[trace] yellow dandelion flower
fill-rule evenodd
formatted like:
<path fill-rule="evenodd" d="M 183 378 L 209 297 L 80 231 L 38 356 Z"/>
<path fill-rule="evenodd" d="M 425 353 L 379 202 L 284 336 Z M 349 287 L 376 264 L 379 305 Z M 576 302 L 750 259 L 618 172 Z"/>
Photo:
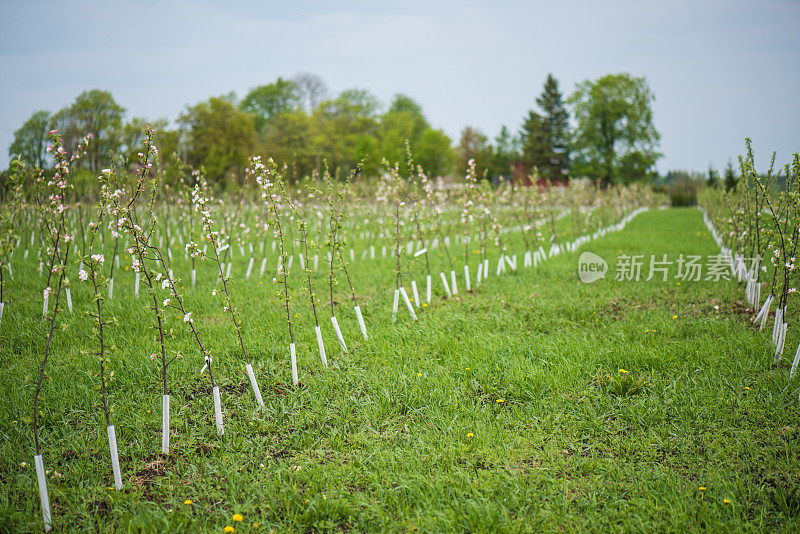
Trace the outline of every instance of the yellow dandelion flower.
<path fill-rule="evenodd" d="M 731 502 L 729 499 L 725 498 L 724 500 L 723 498 L 723 503 L 727 505 L 732 503 Z"/>
<path fill-rule="evenodd" d="M 672 319 L 677 319 L 677 315 L 674 315 L 673 314 Z"/>
<path fill-rule="evenodd" d="M 427 303 L 423 303 L 422 306 L 423 307 L 428 307 L 428 304 Z"/>
<path fill-rule="evenodd" d="M 263 285 L 263 281 L 261 281 L 260 280 L 259 285 Z"/>
<path fill-rule="evenodd" d="M 677 284 L 679 287 L 680 283 L 681 282 L 676 282 L 676 286 Z"/>
<path fill-rule="evenodd" d="M 470 367 L 466 367 L 466 371 L 469 371 L 470 369 Z"/>
<path fill-rule="evenodd" d="M 418 372 L 417 375 L 419 377 L 423 376 L 422 375 L 422 373 Z"/>
<path fill-rule="evenodd" d="M 704 486 L 700 486 L 699 489 L 701 491 L 706 491 L 707 488 Z"/>
<path fill-rule="evenodd" d="M 624 369 L 620 368 L 622 369 L 619 369 L 619 372 L 624 374 L 628 374 L 628 371 Z"/>
<path fill-rule="evenodd" d="M 470 438 L 474 437 L 474 434 L 470 432 L 466 434 L 466 437 Z"/>
<path fill-rule="evenodd" d="M 504 403 L 504 399 L 497 399 L 497 401 L 495 402 L 500 403 Z"/>
<path fill-rule="evenodd" d="M 743 389 L 747 390 L 750 390 L 750 387 L 746 387 Z"/>
<path fill-rule="evenodd" d="M 243 521 L 243 517 L 241 514 L 235 513 L 237 514 L 233 514 L 232 519 L 234 521 L 239 522 Z"/>
<path fill-rule="evenodd" d="M 223 531 L 226 533 L 233 533 L 235 530 L 233 526 L 228 525 L 224 527 Z"/>
<path fill-rule="evenodd" d="M 193 501 L 189 499 L 186 499 L 184 502 L 185 505 L 189 505 L 193 504 Z"/>

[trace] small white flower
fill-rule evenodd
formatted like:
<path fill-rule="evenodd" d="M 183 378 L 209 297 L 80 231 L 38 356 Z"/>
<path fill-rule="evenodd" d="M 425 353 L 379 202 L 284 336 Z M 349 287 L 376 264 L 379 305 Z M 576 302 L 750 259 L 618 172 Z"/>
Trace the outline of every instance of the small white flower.
<path fill-rule="evenodd" d="M 189 312 L 185 314 L 183 318 L 184 322 L 193 322 L 193 320 L 191 317 L 191 312 Z"/>
<path fill-rule="evenodd" d="M 90 258 L 96 261 L 102 265 L 104 262 L 104 258 L 103 254 L 93 254 Z"/>
<path fill-rule="evenodd" d="M 166 307 L 168 306 L 170 302 L 170 298 L 165 298 L 163 302 L 163 306 Z"/>
<path fill-rule="evenodd" d="M 218 290 L 214 289 L 212 291 L 212 296 L 216 296 L 217 295 L 217 291 Z"/>
<path fill-rule="evenodd" d="M 47 299 L 51 293 L 52 291 L 51 286 L 50 288 L 49 286 L 44 289 L 43 294 L 44 299 Z"/>
<path fill-rule="evenodd" d="M 88 278 L 88 274 L 84 269 L 80 269 L 78 274 L 81 281 L 86 281 Z"/>

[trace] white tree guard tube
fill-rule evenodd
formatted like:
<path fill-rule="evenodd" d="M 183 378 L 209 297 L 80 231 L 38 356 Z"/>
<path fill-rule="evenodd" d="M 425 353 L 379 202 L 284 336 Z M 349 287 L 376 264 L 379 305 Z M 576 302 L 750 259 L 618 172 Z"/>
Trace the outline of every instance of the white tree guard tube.
<path fill-rule="evenodd" d="M 483 267 L 483 262 L 482 262 L 478 264 L 478 266 L 476 280 L 476 285 L 480 285 L 482 277 Z"/>
<path fill-rule="evenodd" d="M 115 256 L 115 261 L 116 269 L 119 269 L 119 255 Z"/>
<path fill-rule="evenodd" d="M 260 268 L 260 273 L 258 274 L 262 277 L 265 271 L 267 259 L 266 256 L 265 256 L 262 261 Z"/>
<path fill-rule="evenodd" d="M 137 299 L 139 295 L 139 291 L 140 273 L 139 272 L 136 272 L 135 277 L 135 297 L 137 297 Z"/>
<path fill-rule="evenodd" d="M 489 272 L 489 262 L 488 258 L 485 258 L 484 261 L 483 276 L 484 280 L 488 278 Z"/>
<path fill-rule="evenodd" d="M 399 291 L 400 290 L 396 289 L 394 291 L 394 295 L 392 309 L 392 322 L 396 322 L 396 316 L 398 308 L 399 298 Z"/>
<path fill-rule="evenodd" d="M 192 287 L 195 287 L 196 283 L 196 270 L 194 267 L 191 272 L 191 281 Z"/>
<path fill-rule="evenodd" d="M 222 415 L 220 395 L 218 386 L 214 386 L 212 390 L 214 402 L 214 409 L 216 428 L 218 435 L 224 435 L 224 429 Z"/>
<path fill-rule="evenodd" d="M 455 271 L 451 269 L 451 288 L 450 288 L 453 295 L 457 295 L 458 294 L 458 290 Z"/>
<path fill-rule="evenodd" d="M 249 279 L 252 269 L 254 261 L 254 259 L 251 255 L 246 272 L 246 279 Z"/>
<path fill-rule="evenodd" d="M 365 324 L 360 307 L 357 304 L 354 308 L 361 331 L 364 338 L 366 341 L 368 338 L 368 336 Z"/>
<path fill-rule="evenodd" d="M 264 405 L 259 386 L 256 379 L 251 363 L 247 363 L 246 366 L 247 373 L 258 405 L 263 406 Z"/>
<path fill-rule="evenodd" d="M 799 344 L 790 369 L 790 379 L 792 378 L 797 368 L 799 362 L 800 364 L 800 344 Z"/>
<path fill-rule="evenodd" d="M 113 292 L 114 284 L 114 280 L 112 277 L 109 281 L 109 287 L 108 296 L 110 300 L 113 299 Z"/>
<path fill-rule="evenodd" d="M 109 425 L 107 428 L 112 465 L 115 487 L 117 491 L 122 490 L 123 486 L 120 468 L 116 436 L 114 425 Z"/>
<path fill-rule="evenodd" d="M 298 256 L 299 256 L 300 266 L 302 270 L 305 270 L 305 266 L 304 257 L 302 253 L 299 253 Z"/>
<path fill-rule="evenodd" d="M 753 307 L 754 309 L 759 305 L 760 301 L 761 284 L 757 282 L 755 284 L 754 305 Z"/>
<path fill-rule="evenodd" d="M 52 528 L 51 523 L 51 519 L 50 504 L 44 468 L 43 459 L 41 455 L 35 455 L 35 464 L 40 500 L 45 532 L 49 532 Z"/>
<path fill-rule="evenodd" d="M 318 267 L 318 254 L 315 254 L 314 257 L 314 270 L 316 271 Z"/>
<path fill-rule="evenodd" d="M 343 351 L 346 352 L 348 351 L 345 341 L 342 334 L 336 317 L 332 315 L 331 320 L 333 326 L 339 343 Z"/>
<path fill-rule="evenodd" d="M 787 323 L 781 322 L 779 329 L 778 339 L 777 340 L 775 354 L 773 362 L 778 362 L 782 357 L 784 346 L 785 336 L 787 328 Z"/>
<path fill-rule="evenodd" d="M 503 272 L 505 267 L 505 262 L 504 257 L 505 256 L 501 255 L 498 261 L 498 263 L 496 271 L 496 276 L 498 276 Z"/>
<path fill-rule="evenodd" d="M 772 297 L 771 294 L 766 300 L 753 320 L 754 325 L 756 323 L 769 313 L 769 307 L 771 303 Z"/>
<path fill-rule="evenodd" d="M 432 284 L 431 281 L 431 275 L 429 274 L 427 275 L 426 276 L 426 300 L 429 305 L 431 301 Z"/>
<path fill-rule="evenodd" d="M 324 344 L 321 332 L 321 328 L 318 324 L 315 328 L 316 339 L 317 339 L 320 355 L 323 365 L 326 369 L 328 366 L 328 364 Z"/>
<path fill-rule="evenodd" d="M 45 296 L 44 298 L 43 305 L 43 309 L 42 320 L 43 318 L 43 321 L 47 314 L 49 306 L 49 296 Z"/>
<path fill-rule="evenodd" d="M 769 315 L 769 310 L 771 303 L 773 299 L 773 295 L 770 295 L 766 300 L 765 302 L 766 310 L 764 314 L 762 315 L 759 330 L 762 331 L 765 325 Z"/>
<path fill-rule="evenodd" d="M 465 286 L 467 292 L 471 291 L 470 275 L 469 266 L 465 264 L 464 268 L 465 278 Z"/>
<path fill-rule="evenodd" d="M 777 344 L 778 338 L 780 332 L 782 321 L 783 313 L 783 309 L 781 308 L 776 310 L 773 328 L 772 340 L 773 344 Z"/>
<path fill-rule="evenodd" d="M 440 277 L 446 293 L 449 298 L 451 296 L 451 292 L 447 282 L 446 276 L 445 276 L 444 272 L 440 272 Z"/>
<path fill-rule="evenodd" d="M 73 311 L 73 307 L 72 303 L 71 292 L 69 287 L 65 288 L 66 293 L 66 297 L 68 308 L 71 314 Z"/>
<path fill-rule="evenodd" d="M 170 398 L 169 394 L 164 394 L 162 397 L 162 453 L 168 456 L 170 445 Z"/>
<path fill-rule="evenodd" d="M 296 348 L 295 343 L 291 342 L 290 345 L 291 369 L 293 386 L 297 386 L 299 383 L 296 355 Z"/>
<path fill-rule="evenodd" d="M 413 306 L 410 301 L 406 291 L 404 287 L 401 287 L 399 291 L 402 296 L 408 310 L 413 320 L 418 320 L 414 310 Z"/>
<path fill-rule="evenodd" d="M 4 309 L 5 303 L 1 302 L 0 303 L 0 325 L 2 324 L 2 320 Z"/>
<path fill-rule="evenodd" d="M 225 277 L 228 278 L 230 277 L 231 268 L 232 266 L 232 262 L 228 262 L 226 273 Z"/>
<path fill-rule="evenodd" d="M 411 285 L 412 289 L 412 293 L 414 297 L 414 304 L 418 307 L 422 306 L 421 305 L 417 286 L 416 281 L 412 280 Z"/>

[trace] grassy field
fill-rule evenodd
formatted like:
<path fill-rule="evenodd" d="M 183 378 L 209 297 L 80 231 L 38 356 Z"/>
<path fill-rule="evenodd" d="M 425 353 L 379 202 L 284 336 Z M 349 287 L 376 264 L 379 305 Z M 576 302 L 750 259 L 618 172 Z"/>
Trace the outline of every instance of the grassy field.
<path fill-rule="evenodd" d="M 696 209 L 643 212 L 622 230 L 583 246 L 605 258 L 611 267 L 606 279 L 586 285 L 576 279 L 577 253 L 561 255 L 537 267 L 491 277 L 474 293 L 447 300 L 440 297 L 412 323 L 401 306 L 397 325 L 390 322 L 392 266 L 387 258 L 381 270 L 354 274 L 372 339 L 360 339 L 351 307 L 339 315 L 351 352 L 343 355 L 332 336 L 327 309 L 322 313 L 331 368 L 321 368 L 308 312 L 298 318 L 300 387 L 292 388 L 285 328 L 270 280 L 234 284 L 234 298 L 243 310 L 246 338 L 264 394 L 265 410 L 257 410 L 231 328 L 209 296 L 214 279 L 200 280 L 201 289 L 187 292 L 187 300 L 212 347 L 223 394 L 226 435 L 216 436 L 208 378 L 198 373 L 202 362 L 181 324 L 174 322 L 175 338 L 169 345 L 181 355 L 171 370 L 173 451 L 167 458 L 160 455 L 160 392 L 148 311 L 130 296 L 131 281 L 120 279 L 109 308 L 120 321 L 112 330 L 114 379 L 111 389 L 125 488 L 114 492 L 98 386 L 90 323 L 80 313 L 88 301 L 75 290 L 76 314 L 63 314 L 43 393 L 43 448 L 56 531 L 220 531 L 229 524 L 236 532 L 365 531 L 793 531 L 800 529 L 800 463 L 798 383 L 789 381 L 786 365 L 772 366 L 769 334 L 752 327 L 741 303 L 742 289 L 733 282 L 676 282 L 674 265 L 668 281 L 614 282 L 614 262 L 619 254 L 713 255 L 718 252 Z M 46 328 L 41 321 L 41 287 L 32 279 L 0 327 L 0 531 L 41 530 L 30 419 L 33 385 Z M 796 347 L 797 337 L 790 327 L 788 347 Z"/>

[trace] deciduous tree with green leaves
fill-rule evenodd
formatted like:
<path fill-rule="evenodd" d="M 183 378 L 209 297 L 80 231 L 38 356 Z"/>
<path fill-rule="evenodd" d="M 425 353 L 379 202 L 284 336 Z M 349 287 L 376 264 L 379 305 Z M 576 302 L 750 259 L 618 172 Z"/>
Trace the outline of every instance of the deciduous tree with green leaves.
<path fill-rule="evenodd" d="M 17 157 L 26 164 L 40 168 L 44 168 L 47 160 L 46 153 L 46 148 L 48 143 L 47 139 L 51 114 L 49 111 L 40 110 L 35 112 L 14 134 L 14 140 L 9 149 L 9 155 L 12 160 Z"/>
<path fill-rule="evenodd" d="M 300 108 L 302 95 L 298 86 L 294 81 L 282 79 L 280 76 L 275 82 L 257 87 L 249 91 L 239 104 L 239 108 L 254 115 L 256 129 L 260 131 L 268 121 L 280 114 Z"/>
<path fill-rule="evenodd" d="M 83 163 L 94 173 L 103 167 L 110 165 L 112 155 L 117 152 L 120 144 L 120 135 L 121 122 L 125 109 L 116 102 L 110 92 L 94 89 L 81 93 L 71 105 L 61 110 L 51 117 L 50 128 L 58 131 L 62 136 L 65 149 L 70 154 L 74 154 L 77 146 L 84 135 L 91 134 L 93 139 Z"/>
<path fill-rule="evenodd" d="M 231 176 L 235 178 L 242 174 L 255 144 L 256 132 L 252 115 L 237 108 L 229 97 L 214 97 L 188 108 L 177 118 L 183 132 L 186 149 L 186 161 L 195 168 L 204 167 L 207 176 L 216 181 L 222 181 Z"/>
<path fill-rule="evenodd" d="M 654 97 L 645 78 L 622 73 L 609 75 L 579 83 L 568 101 L 572 108 L 577 125 L 573 137 L 573 175 L 590 177 L 603 186 L 615 183 L 627 183 L 649 180 L 653 175 L 653 166 L 661 154 L 657 151 L 660 136 L 655 128 L 652 107 Z"/>

